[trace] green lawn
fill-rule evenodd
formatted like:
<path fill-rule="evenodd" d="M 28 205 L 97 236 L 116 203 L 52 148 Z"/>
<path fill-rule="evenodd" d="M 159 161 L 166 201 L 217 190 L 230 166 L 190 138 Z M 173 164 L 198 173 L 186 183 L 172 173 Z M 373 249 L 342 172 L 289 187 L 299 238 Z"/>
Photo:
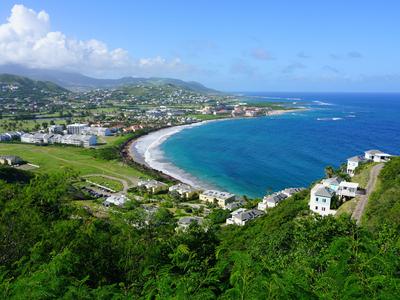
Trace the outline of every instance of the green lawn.
<path fill-rule="evenodd" d="M 119 181 L 99 176 L 90 176 L 92 177 L 87 177 L 87 180 L 109 188 L 117 192 L 122 191 L 123 189 L 123 184 Z"/>
<path fill-rule="evenodd" d="M 366 188 L 370 175 L 371 168 L 378 163 L 367 163 L 358 167 L 356 171 L 356 175 L 352 177 L 352 182 L 358 182 L 361 188 Z"/>
<path fill-rule="evenodd" d="M 27 144 L 12 144 L 0 143 L 0 155 L 17 155 L 29 162 L 41 166 L 34 172 L 48 172 L 70 168 L 77 171 L 82 175 L 95 174 L 103 174 L 129 180 L 131 183 L 135 183 L 138 177 L 148 177 L 134 168 L 126 165 L 119 161 L 106 161 L 92 157 L 89 150 L 81 148 L 75 147 L 47 146 L 39 146 Z"/>
<path fill-rule="evenodd" d="M 338 209 L 335 215 L 335 216 L 339 216 L 342 214 L 346 213 L 351 215 L 355 209 L 358 201 L 357 197 L 343 203 Z"/>

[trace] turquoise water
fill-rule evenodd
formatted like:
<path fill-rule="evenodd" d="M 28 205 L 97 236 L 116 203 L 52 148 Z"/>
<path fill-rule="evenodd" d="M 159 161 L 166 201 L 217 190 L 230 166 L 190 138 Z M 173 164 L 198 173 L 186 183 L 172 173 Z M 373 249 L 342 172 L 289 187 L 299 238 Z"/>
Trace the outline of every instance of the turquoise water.
<path fill-rule="evenodd" d="M 323 176 L 325 165 L 339 166 L 348 157 L 360 154 L 365 150 L 376 148 L 389 153 L 400 154 L 400 94 L 373 94 L 285 93 L 253 93 L 248 95 L 252 101 L 273 101 L 286 102 L 291 105 L 303 105 L 313 109 L 309 111 L 271 117 L 230 120 L 211 123 L 182 131 L 168 139 L 161 147 L 165 157 L 177 166 L 201 180 L 223 190 L 255 197 L 260 197 L 268 191 L 276 191 L 289 186 L 306 186 Z"/>

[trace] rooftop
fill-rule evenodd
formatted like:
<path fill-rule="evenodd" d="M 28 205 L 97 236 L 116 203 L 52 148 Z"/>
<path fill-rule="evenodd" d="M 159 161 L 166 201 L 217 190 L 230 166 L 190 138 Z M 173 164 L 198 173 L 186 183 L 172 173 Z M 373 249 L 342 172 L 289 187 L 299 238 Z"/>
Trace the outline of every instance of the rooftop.
<path fill-rule="evenodd" d="M 210 197 L 213 197 L 221 199 L 228 199 L 235 196 L 236 195 L 227 192 L 223 192 L 214 190 L 207 190 L 202 193 L 202 194 Z"/>

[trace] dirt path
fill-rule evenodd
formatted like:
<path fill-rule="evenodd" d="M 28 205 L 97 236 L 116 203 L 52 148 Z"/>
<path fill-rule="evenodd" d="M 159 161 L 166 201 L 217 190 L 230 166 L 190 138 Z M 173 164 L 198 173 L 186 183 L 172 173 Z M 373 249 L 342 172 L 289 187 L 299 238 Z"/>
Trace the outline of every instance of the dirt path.
<path fill-rule="evenodd" d="M 365 195 L 361 195 L 356 207 L 352 215 L 352 218 L 356 220 L 357 225 L 359 225 L 366 206 L 369 198 L 371 194 L 374 190 L 377 180 L 377 178 L 384 165 L 383 163 L 376 165 L 371 169 L 368 183 L 366 187 L 366 193 Z"/>

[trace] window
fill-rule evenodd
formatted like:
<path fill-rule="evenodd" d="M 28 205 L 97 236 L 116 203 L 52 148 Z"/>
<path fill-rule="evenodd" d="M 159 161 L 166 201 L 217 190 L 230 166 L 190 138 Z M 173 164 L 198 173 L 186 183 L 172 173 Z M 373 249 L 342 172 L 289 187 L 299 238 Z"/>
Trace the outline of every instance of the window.
<path fill-rule="evenodd" d="M 325 207 L 322 207 L 322 211 L 325 211 Z"/>
<path fill-rule="evenodd" d="M 315 206 L 315 210 L 318 210 L 318 206 Z"/>
<path fill-rule="evenodd" d="M 318 197 L 316 197 L 316 202 L 318 202 Z"/>
<path fill-rule="evenodd" d="M 323 201 L 325 204 L 326 200 L 327 199 L 322 199 L 322 203 Z"/>

